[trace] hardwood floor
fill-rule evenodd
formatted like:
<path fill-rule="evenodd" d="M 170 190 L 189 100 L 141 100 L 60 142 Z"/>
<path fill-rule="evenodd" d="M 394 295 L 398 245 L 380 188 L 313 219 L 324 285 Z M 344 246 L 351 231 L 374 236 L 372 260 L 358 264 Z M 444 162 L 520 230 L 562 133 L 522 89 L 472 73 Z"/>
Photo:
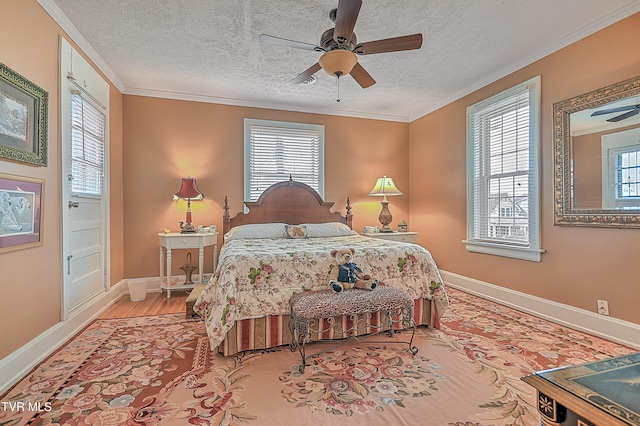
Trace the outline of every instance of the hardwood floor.
<path fill-rule="evenodd" d="M 148 293 L 144 301 L 132 302 L 128 295 L 124 295 L 98 317 L 102 319 L 108 319 L 132 317 L 163 314 L 170 313 L 185 313 L 185 303 L 189 293 L 188 291 L 172 291 L 171 298 L 167 299 L 165 292 L 154 292 Z"/>

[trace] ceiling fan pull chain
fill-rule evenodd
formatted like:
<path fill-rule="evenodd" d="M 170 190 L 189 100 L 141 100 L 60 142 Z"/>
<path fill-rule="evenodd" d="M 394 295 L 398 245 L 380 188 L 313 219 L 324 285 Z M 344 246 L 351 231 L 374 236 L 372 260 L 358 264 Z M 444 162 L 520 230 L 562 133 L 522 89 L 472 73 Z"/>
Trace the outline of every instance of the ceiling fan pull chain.
<path fill-rule="evenodd" d="M 337 102 L 340 102 L 340 75 L 338 74 L 336 74 L 337 82 Z"/>

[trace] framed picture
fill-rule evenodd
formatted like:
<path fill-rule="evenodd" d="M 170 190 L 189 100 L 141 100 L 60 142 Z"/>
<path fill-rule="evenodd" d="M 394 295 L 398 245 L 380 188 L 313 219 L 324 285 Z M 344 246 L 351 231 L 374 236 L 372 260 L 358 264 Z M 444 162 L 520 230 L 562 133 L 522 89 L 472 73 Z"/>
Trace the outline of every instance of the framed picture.
<path fill-rule="evenodd" d="M 43 180 L 22 177 L 4 174 L 0 174 L 0 253 L 28 248 L 42 245 L 42 224 L 44 184 Z"/>
<path fill-rule="evenodd" d="M 44 90 L 0 62 L 0 158 L 40 166 L 47 166 L 47 143 L 48 93 Z"/>

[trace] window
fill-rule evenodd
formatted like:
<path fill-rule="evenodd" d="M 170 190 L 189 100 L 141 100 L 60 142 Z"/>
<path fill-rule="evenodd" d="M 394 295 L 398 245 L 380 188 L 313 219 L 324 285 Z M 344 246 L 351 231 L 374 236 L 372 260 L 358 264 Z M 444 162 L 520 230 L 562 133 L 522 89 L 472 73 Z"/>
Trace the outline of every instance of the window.
<path fill-rule="evenodd" d="M 72 114 L 71 173 L 73 179 L 71 183 L 71 188 L 73 195 L 94 196 L 101 196 L 103 191 L 104 154 L 105 134 L 105 115 L 92 104 L 77 93 L 73 93 L 71 96 Z"/>
<path fill-rule="evenodd" d="M 624 147 L 609 150 L 609 166 L 607 170 L 609 181 L 613 190 L 609 192 L 610 196 L 604 208 L 631 209 L 636 209 L 640 208 L 640 144 L 635 144 Z M 604 198 L 609 194 L 605 193 Z"/>
<path fill-rule="evenodd" d="M 620 200 L 637 200 L 640 196 L 640 150 L 636 149 L 629 152 L 622 152 L 616 156 L 616 161 L 615 174 L 616 178 L 615 185 L 616 198 Z"/>
<path fill-rule="evenodd" d="M 603 135 L 601 140 L 602 152 L 602 194 L 603 208 L 608 209 L 612 208 L 629 210 L 640 209 L 640 129 L 636 128 Z"/>
<path fill-rule="evenodd" d="M 324 126 L 309 124 L 245 119 L 245 201 L 256 201 L 265 189 L 275 183 L 288 180 L 290 176 L 297 181 L 307 184 L 324 197 Z"/>
<path fill-rule="evenodd" d="M 537 77 L 467 108 L 467 238 L 464 242 L 469 251 L 485 253 L 535 261 L 540 261 L 541 251 L 539 245 L 538 144 L 538 126 L 540 78 Z"/>

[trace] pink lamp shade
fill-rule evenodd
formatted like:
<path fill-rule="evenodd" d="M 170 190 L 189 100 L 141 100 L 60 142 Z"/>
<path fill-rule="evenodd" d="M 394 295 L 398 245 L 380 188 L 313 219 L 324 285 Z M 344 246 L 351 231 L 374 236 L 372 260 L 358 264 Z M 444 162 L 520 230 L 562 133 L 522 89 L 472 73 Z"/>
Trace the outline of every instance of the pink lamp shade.
<path fill-rule="evenodd" d="M 173 195 L 174 200 L 178 200 L 180 198 L 187 200 L 187 209 L 185 222 L 180 222 L 181 233 L 192 233 L 196 231 L 195 227 L 192 224 L 192 215 L 190 207 L 191 200 L 201 200 L 204 198 L 204 194 L 197 189 L 195 178 L 187 177 L 189 178 L 182 178 L 181 186 L 178 192 Z"/>
<path fill-rule="evenodd" d="M 174 193 L 174 199 L 182 198 L 186 200 L 202 200 L 205 196 L 197 189 L 195 178 L 187 177 L 189 178 L 182 178 L 181 186 L 178 192 Z"/>

